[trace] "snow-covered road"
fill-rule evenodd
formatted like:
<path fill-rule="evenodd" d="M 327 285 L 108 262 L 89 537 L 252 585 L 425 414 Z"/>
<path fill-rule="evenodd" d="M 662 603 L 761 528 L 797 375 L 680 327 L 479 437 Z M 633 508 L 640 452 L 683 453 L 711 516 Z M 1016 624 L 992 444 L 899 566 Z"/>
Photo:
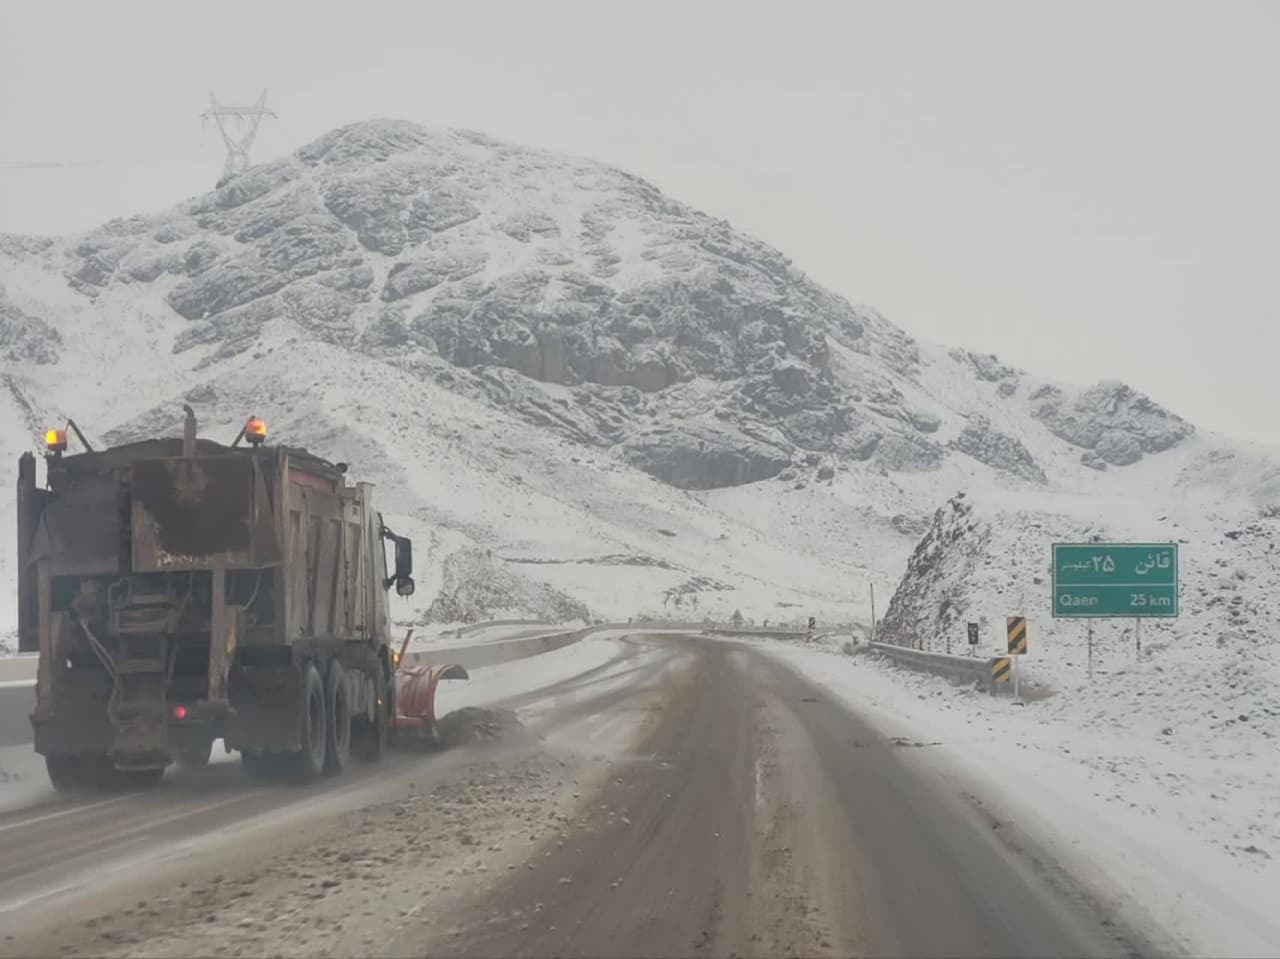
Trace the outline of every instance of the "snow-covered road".
<path fill-rule="evenodd" d="M 1061 867 L 1123 910 L 1154 937 L 1159 930 L 1191 955 L 1268 956 L 1280 955 L 1280 918 L 1275 911 L 1280 869 L 1280 751 L 1245 759 L 1233 757 L 1231 742 L 1214 746 L 1184 741 L 1185 729 L 1171 729 L 1155 750 L 1146 739 L 1078 728 L 1034 701 L 1024 706 L 951 685 L 945 680 L 896 668 L 871 656 L 848 657 L 835 650 L 759 642 L 760 649 L 839 698 L 890 736 L 934 744 L 919 760 L 952 784 L 958 784 L 1003 824 L 1034 837 Z"/>
<path fill-rule="evenodd" d="M 978 955 L 1111 952 L 1117 934 L 1138 951 L 1224 956 L 1267 956 L 1280 952 L 1280 927 L 1269 907 L 1280 878 L 1273 841 L 1256 832 L 1280 810 L 1275 764 L 1236 770 L 1224 755 L 1211 767 L 1174 738 L 1164 750 L 1064 724 L 1061 712 L 979 695 L 827 645 L 687 635 L 620 627 L 601 630 L 553 652 L 472 670 L 472 681 L 441 688 L 440 713 L 481 706 L 508 709 L 542 739 L 493 754 L 466 749 L 422 759 L 402 756 L 309 793 L 249 786 L 229 761 L 196 776 L 174 774 L 154 796 L 53 804 L 0 816 L 0 937 L 31 949 L 10 918 L 37 903 L 52 915 L 81 915 L 108 882 L 133 890 L 175 875 L 195 884 L 206 872 L 243 870 L 232 854 L 288 822 L 312 832 L 345 816 L 358 834 L 388 807 L 418 810 L 404 797 L 482 780 L 498 792 L 414 812 L 427 818 L 383 823 L 393 836 L 437 835 L 439 865 L 473 877 L 448 890 L 450 908 L 465 916 L 491 900 L 492 869 L 532 869 L 548 855 L 571 882 L 548 917 L 518 916 L 525 888 L 513 880 L 502 887 L 519 922 L 438 939 L 453 923 L 416 902 L 390 918 L 400 946 L 429 941 L 446 954 L 471 946 L 510 951 L 532 927 L 549 950 L 592 949 L 595 939 L 567 936 L 565 924 L 591 901 L 603 912 L 588 928 L 613 929 L 608 904 L 578 885 L 608 862 L 658 916 L 660 875 L 634 857 L 644 852 L 618 832 L 608 841 L 593 836 L 651 816 L 656 856 L 683 857 L 702 842 L 700 822 L 742 850 L 729 871 L 750 878 L 722 895 L 783 895 L 818 902 L 901 886 L 932 901 L 934 924 L 915 930 L 883 902 L 851 925 L 824 914 L 773 916 L 791 938 L 741 942 L 732 922 L 751 924 L 749 915 L 728 908 L 721 920 L 699 912 L 699 878 L 662 939 L 631 928 L 635 948 L 654 954 L 683 954 L 685 933 L 748 954 L 770 949 L 867 950 L 898 954 L 949 943 Z M 206 919 L 199 905 L 184 901 L 143 922 L 130 954 L 174 954 L 192 948 Z M 231 917 L 225 933 L 246 949 L 294 954 L 307 945 Z M 757 831 L 772 824 L 796 861 L 779 874 Z M 272 886 L 305 919 L 311 898 L 277 875 Z M 13 798 L 39 773 L 27 746 L 21 775 L 0 787 Z M 294 848 L 294 871 L 317 878 L 329 867 Z M 363 909 L 381 907 L 352 899 L 349 936 L 363 936 Z M 73 946 L 100 948 L 95 924 L 78 926 Z M 709 776 L 685 761 L 696 753 L 721 772 Z M 263 889 L 260 869 L 242 879 L 256 897 Z M 348 936 L 349 955 L 380 951 Z M 794 783 L 784 787 L 775 771 L 781 756 Z M 543 815 L 559 817 L 550 831 L 530 824 Z M 506 809 L 510 822 L 490 821 L 489 808 Z M 738 763 L 755 777 L 738 782 Z M 1007 914 L 1015 897 L 1023 914 Z M 710 846 L 698 856 L 717 862 Z"/>
<path fill-rule="evenodd" d="M 669 634 L 597 637 L 533 659 L 476 670 L 466 702 L 515 709 L 523 727 L 491 714 L 509 735 L 503 746 L 462 748 L 428 757 L 395 756 L 375 776 L 366 771 L 308 791 L 247 785 L 229 764 L 174 779 L 149 796 L 105 798 L 0 817 L 0 955 L 188 955 L 216 946 L 226 954 L 373 955 L 641 954 L 646 955 L 1122 955 L 1150 948 L 1131 935 L 1115 906 L 1083 896 L 1054 864 L 1037 863 L 955 788 L 938 788 L 923 754 L 886 737 L 812 682 L 746 647 Z"/>

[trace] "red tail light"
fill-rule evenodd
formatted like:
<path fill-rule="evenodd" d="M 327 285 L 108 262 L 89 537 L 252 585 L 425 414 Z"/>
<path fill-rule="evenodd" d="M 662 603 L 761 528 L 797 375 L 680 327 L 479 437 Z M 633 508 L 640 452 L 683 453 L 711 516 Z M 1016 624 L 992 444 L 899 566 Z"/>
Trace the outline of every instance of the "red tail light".
<path fill-rule="evenodd" d="M 176 720 L 184 720 L 187 716 L 187 710 L 185 706 L 178 705 L 173 708 L 173 715 Z"/>

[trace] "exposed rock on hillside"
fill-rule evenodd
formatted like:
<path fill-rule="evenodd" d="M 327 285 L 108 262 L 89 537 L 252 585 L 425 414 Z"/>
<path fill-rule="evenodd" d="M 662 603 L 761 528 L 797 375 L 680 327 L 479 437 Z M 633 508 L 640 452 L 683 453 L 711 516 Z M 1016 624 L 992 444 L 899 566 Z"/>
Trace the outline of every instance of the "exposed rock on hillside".
<path fill-rule="evenodd" d="M 1017 381 L 1020 372 L 1002 363 L 995 354 L 981 354 L 961 349 L 954 349 L 949 352 L 950 357 L 957 362 L 970 368 L 978 379 L 989 382 L 997 383 L 1003 381 Z"/>
<path fill-rule="evenodd" d="M 232 367 L 279 342 L 317 340 L 385 361 L 461 392 L 484 395 L 534 424 L 581 443 L 604 447 L 666 482 L 688 489 L 706 489 L 767 479 L 809 452 L 889 471 L 936 471 L 949 453 L 934 437 L 950 409 L 925 400 L 919 382 L 929 362 L 956 363 L 1004 397 L 1018 393 L 1021 374 L 992 356 L 959 350 L 935 358 L 872 309 L 855 307 L 812 281 L 779 251 L 665 195 L 649 182 L 599 163 L 506 144 L 470 131 L 432 130 L 396 121 L 369 121 L 336 129 L 291 155 L 229 177 L 213 191 L 164 214 L 117 220 L 65 241 L 0 236 L 0 256 L 35 261 L 84 296 L 84 308 L 111 322 L 143 301 L 167 315 L 175 365 L 194 372 Z M 1125 464 L 1177 442 L 1191 427 L 1119 384 L 1106 384 L 1074 399 L 1051 390 L 1036 393 L 1034 411 L 1055 435 L 1084 449 L 1091 464 Z M 47 364 L 57 359 L 59 333 L 29 301 L 11 302 L 0 293 L 0 357 Z M 949 447 L 1038 483 L 1038 467 L 1018 442 L 974 425 Z"/>
<path fill-rule="evenodd" d="M 1047 478 L 1043 470 L 1035 461 L 1032 455 L 1021 442 L 994 429 L 986 416 L 974 415 L 962 432 L 950 445 L 954 448 L 991 467 L 1037 483 L 1047 483 Z"/>
<path fill-rule="evenodd" d="M 250 351 L 271 325 L 286 321 L 325 341 L 402 360 L 423 351 L 468 371 L 502 366 L 546 385 L 661 394 L 683 384 L 701 384 L 697 408 L 660 428 L 672 448 L 660 455 L 635 403 L 606 392 L 580 394 L 588 405 L 611 404 L 610 429 L 583 437 L 581 417 L 571 415 L 573 438 L 620 447 L 631 460 L 679 485 L 702 488 L 768 477 L 799 448 L 870 457 L 894 469 L 933 469 L 941 452 L 922 438 L 937 422 L 901 406 L 901 396 L 867 403 L 831 371 L 830 339 L 903 374 L 919 360 L 913 342 L 873 312 L 860 312 L 808 279 L 777 251 L 667 197 L 647 182 L 603 165 L 498 143 L 478 134 L 380 120 L 337 129 L 289 158 L 247 170 L 170 215 L 112 221 L 67 248 L 64 275 L 74 288 L 93 298 L 119 286 L 167 282 L 166 303 L 190 324 L 174 338 L 174 351 L 203 350 L 198 369 Z M 20 336 L 29 355 L 42 330 L 27 317 L 20 334 L 0 331 L 7 341 Z M 530 394 L 520 408 L 541 425 L 560 426 Z"/>
<path fill-rule="evenodd" d="M 683 489 L 703 489 L 739 485 L 773 477 L 791 462 L 789 455 L 784 449 L 758 440 L 746 439 L 732 446 L 727 439 L 710 430 L 696 434 L 684 431 L 656 430 L 631 439 L 626 448 L 626 458 L 634 465 L 661 480 Z"/>
<path fill-rule="evenodd" d="M 507 618 L 513 614 L 555 623 L 592 619 L 591 612 L 586 606 L 554 590 L 517 575 L 494 561 L 488 550 L 468 549 L 449 555 L 443 562 L 443 580 L 438 594 L 425 614 L 424 622 L 470 623 Z"/>
<path fill-rule="evenodd" d="M 1051 432 L 1062 439 L 1095 454 L 1082 459 L 1088 464 L 1100 462 L 1121 466 L 1136 462 L 1146 453 L 1157 453 L 1168 449 L 1195 431 L 1193 426 L 1124 384 L 1105 380 L 1073 400 L 1066 400 L 1058 387 L 1044 386 L 1031 395 L 1033 415 L 1042 420 Z"/>
<path fill-rule="evenodd" d="M 880 641 L 919 648 L 931 648 L 934 638 L 956 632 L 968 609 L 969 596 L 960 586 L 975 565 L 981 562 L 990 538 L 990 527 L 974 517 L 972 508 L 960 493 L 935 513 L 932 524 L 916 546 L 879 629 Z"/>
<path fill-rule="evenodd" d="M 59 333 L 43 320 L 24 312 L 7 299 L 4 286 L 0 284 L 0 357 L 11 363 L 26 362 L 40 364 L 48 364 L 57 362 L 57 350 L 62 341 Z"/>

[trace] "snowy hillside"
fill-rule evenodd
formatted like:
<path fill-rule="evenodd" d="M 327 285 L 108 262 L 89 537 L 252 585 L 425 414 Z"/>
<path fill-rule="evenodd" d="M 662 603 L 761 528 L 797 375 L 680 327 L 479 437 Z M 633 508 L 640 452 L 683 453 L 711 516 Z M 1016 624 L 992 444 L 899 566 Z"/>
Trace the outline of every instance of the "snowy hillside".
<path fill-rule="evenodd" d="M 1280 487 L 1280 458 L 1273 449 L 1194 443 L 1074 491 L 971 489 L 943 504 L 909 561 L 882 625 L 882 639 L 938 650 L 964 650 L 966 622 L 981 624 L 982 656 L 1001 652 L 1006 615 L 1026 615 L 1031 649 L 1022 662 L 1028 707 L 1010 710 L 1003 700 L 958 691 L 941 680 L 886 670 L 905 693 L 914 729 L 964 730 L 954 741 L 967 760 L 1000 777 L 1002 793 L 1022 793 L 1024 818 L 1046 809 L 1048 826 L 1121 891 L 1161 914 L 1164 928 L 1187 941 L 1190 954 L 1275 955 L 1274 890 L 1280 878 L 1280 765 Z M 1102 619 L 1094 623 L 1094 676 L 1089 678 L 1088 624 L 1051 617 L 1051 544 L 1089 540 L 1179 543 L 1180 618 L 1144 622 L 1139 655 L 1133 621 Z"/>
<path fill-rule="evenodd" d="M 1159 461 L 1146 462 L 1120 475 L 1101 477 L 1087 489 L 1060 491 L 971 489 L 943 505 L 913 554 L 881 627 L 884 638 L 939 649 L 949 635 L 955 646 L 964 642 L 965 622 L 978 621 L 991 648 L 1000 645 L 1005 615 L 1027 615 L 1033 627 L 1032 654 L 1026 662 L 1027 672 L 1055 689 L 1082 696 L 1086 691 L 1087 632 L 1085 622 L 1051 617 L 1051 545 L 1055 542 L 1123 541 L 1180 543 L 1180 614 L 1177 619 L 1151 620 L 1144 625 L 1142 660 L 1135 664 L 1133 622 L 1100 619 L 1096 628 L 1095 662 L 1101 671 L 1095 685 L 1104 699 L 1134 680 L 1134 671 L 1150 673 L 1153 699 L 1175 701 L 1187 687 L 1203 687 L 1206 662 L 1220 665 L 1230 675 L 1218 696 L 1222 717 L 1196 716 L 1195 721 L 1234 723 L 1238 717 L 1228 706 L 1237 699 L 1252 700 L 1259 710 L 1254 727 L 1280 736 L 1280 707 L 1271 692 L 1280 676 L 1280 461 L 1273 450 L 1244 446 L 1203 450 L 1191 444 Z M 1147 716 L 1154 725 L 1163 714 L 1154 704 Z"/>
<path fill-rule="evenodd" d="M 1135 683 L 1135 673 L 1149 673 L 1153 699 L 1176 701 L 1186 689 L 1205 685 L 1205 663 L 1218 664 L 1228 674 L 1217 700 L 1222 716 L 1187 716 L 1181 707 L 1173 707 L 1179 719 L 1234 724 L 1238 714 L 1229 707 L 1237 700 L 1253 702 L 1258 711 L 1253 728 L 1280 737 L 1280 705 L 1271 693 L 1280 677 L 1280 500 L 1274 477 L 1255 488 L 1258 494 L 1229 498 L 1208 488 L 1175 491 L 1131 483 L 1084 494 L 972 491 L 958 495 L 943 506 L 913 554 L 881 626 L 881 638 L 941 651 L 949 637 L 956 652 L 965 644 L 965 622 L 979 622 L 984 638 L 983 651 L 999 649 L 1006 615 L 1028 616 L 1033 637 L 1024 673 L 1057 691 L 1092 695 L 1087 677 L 1087 623 L 1051 617 L 1051 544 L 1108 540 L 1180 544 L 1180 617 L 1150 620 L 1143 625 L 1141 661 L 1136 659 L 1133 621 L 1104 619 L 1095 622 L 1095 686 L 1104 699 Z M 1175 717 L 1150 702 L 1145 721 L 1155 725 Z M 1204 463 L 1191 462 L 1186 472 L 1202 469 Z"/>
<path fill-rule="evenodd" d="M 418 542 L 419 590 L 404 619 L 590 615 L 618 618 L 665 611 L 724 616 L 737 607 L 754 620 L 866 618 L 868 583 L 888 592 L 938 504 L 959 489 L 1092 493 L 1136 475 L 1171 478 L 1179 463 L 1232 451 L 1118 382 L 1078 390 L 1033 377 L 986 355 L 917 343 L 874 311 L 853 306 L 809 280 L 781 254 L 622 172 L 596 163 L 500 143 L 478 134 L 376 120 L 338 129 L 287 158 L 256 167 L 170 212 L 115 221 L 84 235 L 62 238 L 0 237 L 0 453 L 8 462 L 35 443 L 44 425 L 72 415 L 94 442 L 178 432 L 183 401 L 195 406 L 204 436 L 231 438 L 250 412 L 266 418 L 274 438 L 352 463 L 353 475 L 376 482 L 384 509 Z M 0 581 L 12 584 L 12 542 L 0 536 Z M 11 586 L 0 589 L 0 632 L 13 619 Z M 4 485 L 0 511 L 11 512 L 11 486 Z"/>

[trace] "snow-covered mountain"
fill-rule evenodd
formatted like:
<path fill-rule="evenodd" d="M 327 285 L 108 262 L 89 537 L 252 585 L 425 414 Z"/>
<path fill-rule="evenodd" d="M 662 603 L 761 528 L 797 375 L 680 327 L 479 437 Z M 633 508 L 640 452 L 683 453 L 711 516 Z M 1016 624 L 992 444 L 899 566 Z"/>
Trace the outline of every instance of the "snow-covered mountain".
<path fill-rule="evenodd" d="M 72 415 L 93 439 L 111 442 L 177 430 L 184 400 L 196 407 L 205 434 L 230 437 L 250 412 L 266 417 L 275 437 L 353 463 L 353 472 L 377 482 L 384 505 L 420 542 L 419 614 L 437 618 L 581 611 L 618 618 L 674 607 L 722 615 L 735 608 L 756 619 L 864 617 L 868 583 L 891 587 L 938 504 L 960 488 L 1088 494 L 1138 469 L 1171 476 L 1174 462 L 1231 448 L 1118 382 L 1078 390 L 1010 368 L 992 356 L 918 343 L 870 308 L 856 307 L 811 281 L 781 253 L 661 193 L 643 180 L 598 163 L 501 143 L 475 133 L 377 120 L 337 129 L 289 157 L 253 168 L 172 211 L 109 223 L 87 234 L 53 239 L 0 235 L 0 450 L 7 459 L 31 447 L 46 423 Z M 0 578 L 12 582 L 12 545 L 0 538 Z M 0 592 L 0 621 L 12 621 L 10 589 Z"/>
<path fill-rule="evenodd" d="M 180 431 L 183 401 L 196 408 L 203 434 L 230 440 L 250 413 L 266 418 L 273 437 L 349 463 L 355 477 L 374 481 L 389 524 L 415 538 L 419 593 L 394 609 L 403 621 L 443 623 L 489 618 L 728 617 L 736 608 L 755 621 L 867 621 L 869 584 L 877 587 L 883 637 L 939 650 L 965 646 L 965 623 L 980 623 L 983 654 L 998 650 L 1005 615 L 1028 616 L 1032 649 L 1021 670 L 1035 696 L 1026 710 L 925 677 L 892 674 L 900 700 L 937 712 L 950 743 L 1005 757 L 1005 783 L 1034 790 L 1047 815 L 1143 838 L 1145 869 L 1167 872 L 1184 925 L 1196 926 L 1199 896 L 1236 906 L 1277 883 L 1280 700 L 1280 450 L 1209 436 L 1120 382 L 1076 388 L 1014 369 L 987 354 L 917 342 L 871 309 L 854 306 L 811 281 L 780 253 L 668 197 L 642 180 L 596 163 L 498 143 L 478 134 L 372 121 L 336 130 L 288 158 L 254 168 L 170 212 L 112 222 L 84 235 L 56 238 L 0 236 L 0 456 L 9 463 L 68 415 L 97 443 Z M 1104 620 L 1095 627 L 1095 678 L 1086 676 L 1086 626 L 1050 617 L 1050 544 L 1091 539 L 1180 542 L 1181 618 L 1145 624 L 1140 658 L 1131 624 Z M 0 654 L 14 622 L 13 536 L 0 534 Z M 1063 779 L 1034 780 L 1047 769 L 1007 759 L 1035 753 L 1053 758 Z M 1164 862 L 1193 862 L 1194 887 Z M 0 515 L 12 516 L 12 486 L 0 485 Z M 834 660 L 829 673 L 880 667 Z M 1071 818 L 1092 801 L 1095 820 Z"/>

